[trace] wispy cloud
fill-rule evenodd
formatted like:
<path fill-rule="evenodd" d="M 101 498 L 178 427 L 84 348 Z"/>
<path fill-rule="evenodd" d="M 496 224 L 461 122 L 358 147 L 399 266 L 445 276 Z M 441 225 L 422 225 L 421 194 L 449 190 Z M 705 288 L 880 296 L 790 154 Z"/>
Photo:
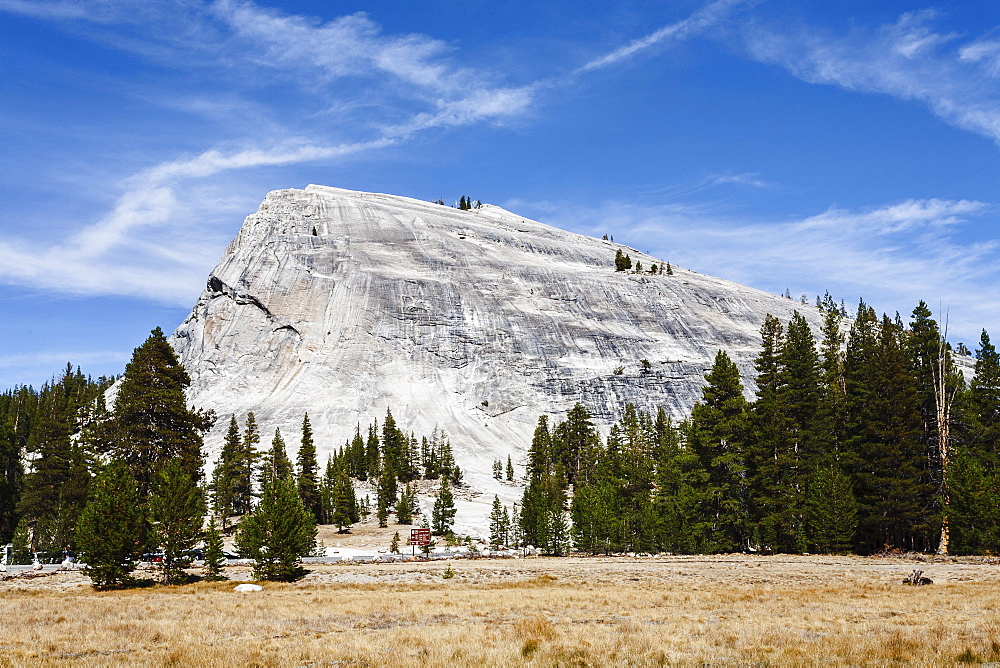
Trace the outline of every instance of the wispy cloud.
<path fill-rule="evenodd" d="M 903 14 L 896 22 L 872 30 L 856 29 L 845 35 L 837 36 L 806 29 L 792 30 L 752 24 L 746 31 L 747 51 L 754 59 L 783 66 L 797 77 L 812 83 L 835 85 L 849 90 L 881 93 L 924 103 L 935 115 L 954 126 L 986 136 L 1000 144 L 1000 91 L 992 80 L 1000 73 L 1000 43 L 988 40 L 969 40 L 958 33 L 937 31 L 933 27 L 937 14 L 931 10 Z"/>
<path fill-rule="evenodd" d="M 996 214 L 990 205 L 979 201 L 930 199 L 905 201 L 863 210 L 832 208 L 812 216 L 788 221 L 747 221 L 673 205 L 649 207 L 610 203 L 594 210 L 570 205 L 540 207 L 538 216 L 546 222 L 597 235 L 612 231 L 618 240 L 673 263 L 777 293 L 789 287 L 796 297 L 802 292 L 814 296 L 827 290 L 853 305 L 860 296 L 880 309 L 905 311 L 922 299 L 936 306 L 939 302 L 951 310 L 951 329 L 955 335 L 972 341 L 982 327 L 1000 333 L 1000 305 L 991 293 L 980 288 L 1000 281 L 1000 267 L 995 260 L 1000 249 L 1000 236 L 976 242 L 959 242 L 959 231 L 973 219 Z"/>
<path fill-rule="evenodd" d="M 212 150 L 193 157 L 163 163 L 140 173 L 128 180 L 125 191 L 107 215 L 58 244 L 40 247 L 16 240 L 0 240 L 0 278 L 9 283 L 78 294 L 109 294 L 147 297 L 171 304 L 187 306 L 195 296 L 208 266 L 215 260 L 221 239 L 205 245 L 205 235 L 197 233 L 198 221 L 184 217 L 197 209 L 201 217 L 207 213 L 204 209 L 228 204 L 208 199 L 192 203 L 190 191 L 182 204 L 176 189 L 189 180 L 206 178 L 227 171 L 334 158 L 383 147 L 391 143 L 390 138 L 368 142 L 326 147 L 306 144 L 277 147 L 269 150 L 253 149 L 228 153 Z M 137 234 L 141 228 L 154 228 L 157 243 L 148 243 L 149 233 Z"/>
<path fill-rule="evenodd" d="M 192 191 L 191 182 L 210 182 L 226 172 L 336 159 L 401 143 L 426 130 L 500 122 L 528 113 L 542 89 L 556 85 L 547 80 L 512 86 L 501 82 L 502 77 L 452 62 L 454 46 L 421 34 L 386 35 L 366 14 L 356 13 L 325 22 L 268 9 L 246 0 L 226 0 L 178 5 L 151 0 L 139 7 L 124 1 L 47 1 L 0 0 L 0 10 L 99 29 L 93 37 L 180 70 L 203 71 L 210 62 L 220 71 L 238 72 L 213 99 L 169 97 L 164 106 L 221 120 L 240 116 L 243 105 L 239 92 L 243 79 L 294 82 L 322 110 L 354 108 L 332 93 L 341 81 L 364 80 L 365 110 L 378 109 L 381 117 L 366 113 L 363 123 L 338 124 L 336 132 L 353 138 L 335 145 L 264 119 L 269 110 L 258 100 L 252 103 L 255 117 L 278 139 L 263 148 L 251 137 L 227 141 L 246 148 L 206 150 L 194 156 L 165 160 L 124 180 L 121 193 L 110 211 L 60 243 L 41 246 L 16 237 L 0 240 L 0 281 L 59 292 L 140 296 L 175 305 L 189 305 L 223 242 L 210 236 L 201 223 L 233 205 L 215 193 L 199 199 Z M 578 70 L 579 74 L 613 65 L 645 49 L 686 38 L 710 26 L 743 1 L 716 0 L 685 19 L 594 60 Z M 722 175 L 717 181 L 762 187 L 752 175 Z M 317 111 L 298 108 L 293 115 L 316 118 Z M 269 72 L 269 76 L 250 76 L 254 70 Z"/>
<path fill-rule="evenodd" d="M 750 4 L 745 0 L 717 0 L 706 5 L 687 18 L 661 28 L 612 51 L 591 60 L 576 70 L 576 75 L 615 65 L 653 47 L 683 40 L 710 27 L 732 12 L 734 8 Z"/>

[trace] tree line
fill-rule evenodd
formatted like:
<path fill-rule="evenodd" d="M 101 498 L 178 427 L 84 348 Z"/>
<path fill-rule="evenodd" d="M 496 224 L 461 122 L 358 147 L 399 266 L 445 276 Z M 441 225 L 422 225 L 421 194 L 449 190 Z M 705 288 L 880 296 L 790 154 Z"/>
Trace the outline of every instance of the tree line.
<path fill-rule="evenodd" d="M 852 322 L 827 294 L 820 304 L 823 318 L 819 341 L 799 312 L 787 324 L 767 315 L 761 329 L 754 401 L 748 401 L 736 365 L 720 350 L 689 418 L 674 424 L 661 408 L 647 413 L 630 404 L 604 439 L 584 406 L 578 404 L 557 425 L 540 416 L 525 463 L 526 485 L 520 505 L 510 512 L 496 500 L 490 520 L 491 545 L 533 545 L 555 555 L 574 549 L 595 552 L 876 552 L 887 549 L 965 553 L 1000 552 L 1000 359 L 986 332 L 982 332 L 971 383 L 957 370 L 943 332 L 922 301 L 907 322 L 876 313 L 862 301 Z M 105 408 L 104 394 L 114 379 L 90 379 L 70 366 L 38 391 L 23 386 L 0 394 L 0 536 L 27 552 L 83 548 L 93 555 L 111 540 L 96 541 L 109 508 L 133 507 L 136 516 L 118 517 L 119 536 L 132 550 L 107 582 L 113 582 L 139 552 L 158 548 L 176 555 L 163 567 L 179 577 L 184 552 L 201 540 L 214 544 L 239 521 L 238 548 L 258 561 L 262 577 L 292 577 L 298 558 L 313 549 L 316 524 L 333 524 L 343 531 L 372 512 L 385 527 L 391 512 L 399 524 L 412 524 L 420 513 L 414 484 L 420 479 L 440 482 L 429 523 L 437 535 L 449 534 L 455 518 L 453 487 L 463 480 L 447 434 L 439 428 L 422 439 L 399 428 L 390 408 L 383 419 L 355 432 L 319 469 L 309 416 L 304 414 L 295 464 L 288 458 L 284 437 L 278 429 L 264 451 L 255 415 L 233 416 L 211 479 L 205 477 L 201 438 L 216 416 L 186 407 L 183 393 L 190 381 L 159 328 L 135 352 L 120 382 L 112 409 Z M 493 462 L 494 478 L 514 478 L 510 458 Z M 354 481 L 369 481 L 377 498 L 358 500 Z M 277 535 L 287 537 L 288 549 L 268 545 Z M 206 512 L 213 519 L 208 531 L 201 522 Z"/>
<path fill-rule="evenodd" d="M 189 409 L 183 393 L 191 381 L 158 327 L 133 355 L 118 386 L 112 410 L 105 407 L 104 395 L 115 379 L 92 380 L 70 366 L 39 391 L 21 386 L 0 396 L 0 543 L 12 542 L 21 560 L 37 552 L 85 551 L 95 578 L 103 587 L 123 582 L 138 554 L 162 550 L 165 580 L 176 580 L 189 559 L 182 558 L 200 541 L 221 545 L 221 536 L 239 524 L 236 546 L 260 564 L 262 577 L 289 577 L 295 572 L 291 565 L 313 548 L 316 524 L 333 524 L 343 531 L 374 510 L 383 527 L 392 511 L 400 524 L 410 524 L 420 512 L 412 482 L 420 478 L 442 482 L 431 518 L 438 535 L 450 532 L 455 512 L 451 486 L 461 484 L 462 470 L 456 465 L 448 436 L 441 428 L 420 439 L 399 429 L 389 409 L 381 425 L 373 421 L 363 439 L 359 425 L 354 437 L 330 456 L 321 472 L 308 414 L 304 415 L 295 464 L 290 461 L 282 432 L 275 428 L 269 449 L 260 450 L 260 429 L 252 412 L 241 421 L 233 415 L 211 479 L 206 479 L 201 437 L 214 423 L 215 413 Z M 352 480 L 370 480 L 377 486 L 375 508 L 357 498 Z M 274 544 L 276 535 L 292 541 L 285 549 Z M 202 531 L 205 513 L 211 517 L 210 532 Z M 281 565 L 272 563 L 284 549 Z M 292 520 L 297 529 L 280 524 Z"/>
<path fill-rule="evenodd" d="M 554 428 L 545 416 L 539 419 L 528 457 L 528 482 L 517 519 L 522 541 L 557 555 L 572 547 L 591 552 L 853 552 L 869 554 L 885 550 L 996 553 L 1000 548 L 1000 359 L 985 330 L 976 353 L 975 375 L 968 386 L 956 368 L 943 334 L 925 303 L 917 305 L 907 326 L 899 317 L 879 317 L 863 301 L 847 333 L 842 310 L 829 299 L 823 303 L 822 339 L 818 343 L 804 317 L 796 312 L 786 326 L 769 314 L 761 328 L 762 348 L 756 359 L 756 400 L 747 401 L 738 368 L 724 351 L 718 352 L 699 401 L 686 421 L 673 425 L 662 409 L 646 414 L 631 404 L 603 440 L 585 408 L 579 404 Z"/>

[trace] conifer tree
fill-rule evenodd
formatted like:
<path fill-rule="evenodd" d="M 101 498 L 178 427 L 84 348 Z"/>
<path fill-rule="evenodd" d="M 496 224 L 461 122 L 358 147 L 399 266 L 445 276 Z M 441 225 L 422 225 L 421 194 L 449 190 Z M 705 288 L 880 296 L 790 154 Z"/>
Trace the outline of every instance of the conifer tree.
<path fill-rule="evenodd" d="M 506 481 L 513 481 L 515 476 L 514 468 L 513 467 L 511 457 L 512 456 L 508 455 L 506 467 Z"/>
<path fill-rule="evenodd" d="M 688 442 L 708 474 L 704 492 L 707 516 L 713 518 L 709 549 L 717 552 L 742 550 L 748 545 L 750 537 L 747 516 L 744 451 L 747 427 L 747 405 L 737 367 L 725 352 L 720 350 L 717 354 L 712 368 L 706 376 L 708 383 L 703 390 L 703 401 L 696 404 L 692 411 Z"/>
<path fill-rule="evenodd" d="M 457 510 L 454 501 L 454 496 L 452 492 L 447 478 L 442 478 L 440 487 L 432 509 L 431 527 L 433 535 L 445 535 L 451 532 Z"/>
<path fill-rule="evenodd" d="M 368 479 L 368 469 L 365 448 L 365 443 L 360 431 L 360 425 L 358 425 L 350 447 L 351 456 L 350 461 L 351 468 L 349 474 L 353 477 L 359 480 L 364 481 Z"/>
<path fill-rule="evenodd" d="M 235 514 L 235 509 L 237 502 L 237 490 L 240 480 L 240 463 L 243 456 L 240 429 L 234 414 L 230 421 L 226 437 L 217 463 L 213 473 L 212 482 L 210 486 L 212 497 L 214 515 L 222 518 L 222 531 L 226 528 L 228 518 Z"/>
<path fill-rule="evenodd" d="M 313 516 L 303 505 L 292 476 L 287 472 L 284 476 L 270 478 L 266 480 L 259 506 L 241 524 L 236 536 L 235 546 L 242 557 L 252 559 L 256 562 L 253 571 L 255 579 L 287 581 L 297 579 L 302 573 L 300 560 L 314 549 L 316 542 L 316 527 Z"/>
<path fill-rule="evenodd" d="M 334 490 L 333 505 L 333 511 L 330 523 L 338 527 L 338 533 L 347 533 L 352 525 L 360 520 L 357 501 L 353 485 L 345 470 L 341 469 L 337 473 Z"/>
<path fill-rule="evenodd" d="M 490 517 L 490 536 L 489 540 L 491 549 L 497 549 L 506 544 L 504 537 L 504 510 L 497 495 L 495 496 L 492 507 Z"/>
<path fill-rule="evenodd" d="M 367 475 L 370 478 L 375 479 L 379 476 L 384 464 L 380 452 L 380 446 L 378 438 L 378 426 L 376 420 L 370 425 L 365 448 L 365 456 Z"/>
<path fill-rule="evenodd" d="M 57 550 L 73 543 L 75 524 L 86 502 L 96 451 L 87 448 L 97 446 L 82 430 L 90 413 L 87 406 L 106 384 L 85 378 L 79 369 L 67 364 L 61 376 L 44 385 L 37 395 L 23 440 L 23 446 L 28 462 L 28 470 L 22 478 L 20 461 L 8 463 L 15 477 L 10 489 L 19 492 L 19 502 L 12 510 L 14 515 L 24 518 L 30 529 L 33 550 Z M 12 445 L 10 453 L 19 460 L 21 447 Z"/>
<path fill-rule="evenodd" d="M 76 530 L 76 544 L 79 550 L 86 554 L 87 574 L 97 588 L 112 588 L 131 583 L 131 574 L 142 551 L 145 520 L 144 508 L 141 504 L 138 484 L 122 461 L 110 465 L 95 480 L 92 491 L 77 523 Z"/>
<path fill-rule="evenodd" d="M 179 460 L 188 475 L 199 482 L 203 473 L 202 434 L 212 425 L 214 414 L 190 409 L 186 404 L 184 393 L 191 381 L 160 328 L 155 328 L 145 342 L 135 350 L 122 378 L 112 413 L 114 429 L 114 459 L 128 463 L 139 486 L 141 499 L 147 498 L 156 473 L 166 462 L 175 459 Z"/>
<path fill-rule="evenodd" d="M 948 474 L 949 489 L 951 501 L 947 510 L 952 537 L 952 553 L 961 554 L 1000 553 L 1000 474 L 1000 357 L 987 332 L 983 329 L 976 355 L 975 372 L 964 402 L 965 441 L 956 446 Z"/>
<path fill-rule="evenodd" d="M 149 515 L 154 543 L 162 550 L 163 556 L 160 563 L 165 583 L 170 585 L 183 580 L 185 568 L 190 565 L 191 559 L 187 553 L 194 548 L 201 536 L 202 522 L 206 508 L 203 493 L 183 468 L 180 460 L 171 460 L 164 465 L 157 474 L 149 501 Z"/>
<path fill-rule="evenodd" d="M 994 467 L 1000 464 L 1000 357 L 987 332 L 983 330 L 981 335 L 980 344 L 976 352 L 975 373 L 968 392 L 968 420 L 970 424 L 969 437 L 973 450 L 987 465 Z"/>
<path fill-rule="evenodd" d="M 873 312 L 861 305 L 848 342 L 845 370 L 849 414 L 848 441 L 855 494 L 859 505 L 858 528 L 855 538 L 855 548 L 863 553 L 870 553 L 888 546 L 903 550 L 922 551 L 936 548 L 940 529 L 927 502 L 934 492 L 926 476 L 926 451 L 923 445 L 916 382 L 910 370 L 910 360 L 901 324 L 883 316 L 880 326 Z"/>
<path fill-rule="evenodd" d="M 261 489 L 271 481 L 288 477 L 292 477 L 293 472 L 291 463 L 287 455 L 286 448 L 280 429 L 276 429 L 272 440 L 271 449 L 264 454 L 260 473 Z"/>
<path fill-rule="evenodd" d="M 841 329 L 843 316 L 831 297 L 822 310 L 824 320 L 822 328 L 823 339 L 821 345 L 821 386 L 816 418 L 816 434 L 819 451 L 827 454 L 825 460 L 827 464 L 831 461 L 838 462 L 842 459 L 846 426 L 846 390 L 844 372 L 844 357 L 843 353 L 844 337 Z"/>
<path fill-rule="evenodd" d="M 415 492 L 408 482 L 404 489 L 400 493 L 397 501 L 395 507 L 396 520 L 397 524 L 408 525 L 413 523 L 413 517 L 415 501 Z"/>
<path fill-rule="evenodd" d="M 784 330 L 778 319 L 768 314 L 761 328 L 762 348 L 754 363 L 757 371 L 757 398 L 752 407 L 751 436 L 747 441 L 746 454 L 747 478 L 749 486 L 748 509 L 756 548 L 764 552 L 795 552 L 800 534 L 798 519 L 799 503 L 798 492 L 803 488 L 794 486 L 800 481 L 791 479 L 797 464 L 793 435 L 793 423 L 787 401 L 786 383 L 790 380 L 783 361 L 785 347 Z"/>
<path fill-rule="evenodd" d="M 852 490 L 850 478 L 834 464 L 821 466 L 814 471 L 809 487 L 806 499 L 806 513 L 811 550 L 822 553 L 845 553 L 851 549 L 857 522 L 858 506 Z"/>
<path fill-rule="evenodd" d="M 318 466 L 316 458 L 316 449 L 313 439 L 312 430 L 307 413 L 303 418 L 301 443 L 297 457 L 298 471 L 298 491 L 304 505 L 314 516 L 317 522 L 322 513 L 319 495 L 318 474 Z"/>
<path fill-rule="evenodd" d="M 390 468 L 385 467 L 380 476 L 378 483 L 376 504 L 380 527 L 388 526 L 384 522 L 387 520 L 389 507 L 395 502 L 397 494 L 397 486 L 395 476 Z"/>
<path fill-rule="evenodd" d="M 0 544 L 5 544 L 11 540 L 19 516 L 16 510 L 20 497 L 24 472 L 20 448 L 14 436 L 13 431 L 5 421 L 5 416 L 0 413 Z"/>
<path fill-rule="evenodd" d="M 221 581 L 229 579 L 221 573 L 226 561 L 222 537 L 214 515 L 211 515 L 205 533 L 203 576 L 206 581 Z"/>
<path fill-rule="evenodd" d="M 657 433 L 658 441 L 656 468 L 656 490 L 654 496 L 654 507 L 658 521 L 657 532 L 657 544 L 661 549 L 681 553 L 703 553 L 715 548 L 712 538 L 716 519 L 708 512 L 708 473 L 695 452 L 683 442 L 682 435 L 690 432 L 690 426 L 682 424 L 679 428 L 675 428 L 666 420 L 658 421 Z"/>
<path fill-rule="evenodd" d="M 238 473 L 234 478 L 234 512 L 239 515 L 248 514 L 252 510 L 254 503 L 254 480 L 260 455 L 257 449 L 260 443 L 260 437 L 254 413 L 248 412 L 244 429 L 241 447 L 241 456 L 234 465 Z"/>
<path fill-rule="evenodd" d="M 399 554 L 400 540 L 401 540 L 400 535 L 398 531 L 396 531 L 393 536 L 389 549 L 390 554 Z"/>

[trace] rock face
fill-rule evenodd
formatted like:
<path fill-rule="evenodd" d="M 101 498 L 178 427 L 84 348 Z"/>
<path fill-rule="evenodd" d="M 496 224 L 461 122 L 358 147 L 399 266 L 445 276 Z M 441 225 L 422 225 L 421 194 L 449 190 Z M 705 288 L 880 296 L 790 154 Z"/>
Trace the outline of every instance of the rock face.
<path fill-rule="evenodd" d="M 469 212 L 403 197 L 312 186 L 271 192 L 228 247 L 190 315 L 171 338 L 193 381 L 189 398 L 193 405 L 217 410 L 221 419 L 207 439 L 210 460 L 217 452 L 230 415 L 255 411 L 265 445 L 278 426 L 294 452 L 303 413 L 309 413 L 321 454 L 341 446 L 359 423 L 363 428 L 391 408 L 400 427 L 427 435 L 435 425 L 446 428 L 471 487 L 487 491 L 486 510 L 494 492 L 513 501 L 516 490 L 496 488 L 490 473 L 494 458 L 522 460 L 539 414 L 561 414 L 579 400 L 605 425 L 629 401 L 646 410 L 662 405 L 676 418 L 684 417 L 700 395 L 704 375 L 719 348 L 729 352 L 749 382 L 765 313 L 787 322 L 794 308 L 818 325 L 816 309 L 771 294 L 676 267 L 672 276 L 614 272 L 614 255 L 619 247 L 647 269 L 660 260 L 612 242 L 586 237 L 534 222 L 490 205 Z"/>

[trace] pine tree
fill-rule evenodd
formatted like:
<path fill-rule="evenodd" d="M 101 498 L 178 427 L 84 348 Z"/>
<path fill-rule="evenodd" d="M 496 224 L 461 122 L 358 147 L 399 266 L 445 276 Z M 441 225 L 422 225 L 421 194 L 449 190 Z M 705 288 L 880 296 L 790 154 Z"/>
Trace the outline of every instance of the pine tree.
<path fill-rule="evenodd" d="M 160 328 L 155 328 L 145 342 L 135 350 L 122 378 L 112 413 L 115 439 L 113 458 L 128 463 L 139 486 L 141 499 L 147 498 L 156 473 L 167 461 L 178 459 L 187 474 L 197 481 L 201 480 L 203 463 L 201 434 L 211 426 L 215 415 L 189 409 L 183 393 L 190 383 L 190 379 Z"/>
<path fill-rule="evenodd" d="M 706 512 L 712 525 L 709 549 L 714 552 L 738 551 L 746 548 L 750 540 L 747 513 L 744 451 L 747 428 L 747 405 L 737 367 L 725 352 L 720 350 L 717 354 L 712 368 L 706 376 L 708 383 L 703 390 L 703 400 L 693 407 L 688 437 L 688 442 L 707 473 L 705 491 Z"/>
<path fill-rule="evenodd" d="M 400 535 L 398 531 L 396 531 L 393 536 L 389 549 L 390 554 L 399 554 L 400 540 L 401 540 Z"/>
<path fill-rule="evenodd" d="M 657 531 L 657 543 L 660 549 L 681 553 L 704 553 L 714 549 L 715 517 L 709 512 L 708 495 L 708 472 L 695 452 L 682 441 L 683 434 L 690 432 L 691 426 L 683 424 L 676 429 L 668 421 L 658 421 L 657 434 L 656 489 L 653 501 L 658 524 Z"/>
<path fill-rule="evenodd" d="M 947 511 L 952 534 L 952 552 L 959 554 L 1000 553 L 1000 485 L 1000 357 L 987 332 L 983 329 L 976 355 L 975 373 L 965 397 L 964 407 L 965 439 L 955 448 L 948 474 L 948 480 L 951 502 Z"/>
<path fill-rule="evenodd" d="M 514 481 L 515 474 L 510 455 L 508 455 L 506 467 L 506 481 Z"/>
<path fill-rule="evenodd" d="M 255 560 L 254 578 L 264 580 L 292 581 L 302 575 L 300 564 L 301 558 L 311 553 L 316 543 L 316 527 L 313 516 L 303 505 L 292 476 L 288 474 L 281 477 L 270 478 L 266 481 L 259 506 L 243 520 L 237 533 L 235 545 L 241 556 Z"/>
<path fill-rule="evenodd" d="M 239 426 L 234 414 L 230 421 L 227 434 L 217 463 L 213 473 L 211 488 L 214 515 L 220 517 L 222 521 L 222 530 L 225 531 L 228 518 L 236 513 L 235 508 L 237 504 L 237 490 L 240 480 L 240 463 L 243 457 L 241 436 Z"/>
<path fill-rule="evenodd" d="M 821 452 L 827 453 L 826 462 L 842 460 L 846 425 L 846 390 L 844 372 L 844 357 L 843 353 L 844 337 L 841 330 L 843 316 L 831 299 L 823 308 L 824 321 L 822 328 L 823 339 L 821 343 L 821 386 L 816 418 L 816 432 L 818 446 Z"/>
<path fill-rule="evenodd" d="M 806 497 L 806 506 L 808 530 L 812 550 L 821 553 L 845 553 L 851 549 L 856 528 L 858 507 L 853 492 L 850 478 L 835 465 L 820 466 L 814 473 Z"/>
<path fill-rule="evenodd" d="M 668 261 L 666 264 L 666 274 L 669 275 L 674 275 L 674 272 L 670 263 Z"/>
<path fill-rule="evenodd" d="M 404 489 L 399 495 L 395 508 L 396 520 L 397 524 L 408 525 L 413 524 L 413 519 L 415 500 L 415 492 L 408 482 Z"/>
<path fill-rule="evenodd" d="M 968 392 L 967 409 L 969 432 L 970 451 L 987 466 L 996 470 L 1000 463 L 1000 357 L 987 332 L 983 329 L 979 347 L 976 351 L 976 360 L 974 376 Z"/>
<path fill-rule="evenodd" d="M 855 548 L 863 553 L 871 553 L 887 546 L 903 550 L 922 551 L 936 548 L 940 529 L 927 502 L 933 492 L 926 475 L 926 451 L 923 446 L 917 387 L 912 373 L 902 325 L 884 316 L 879 326 L 873 312 L 861 305 L 848 342 L 845 370 L 849 416 L 848 428 L 851 471 L 859 509 Z"/>
<path fill-rule="evenodd" d="M 394 503 L 397 493 L 397 488 L 395 476 L 390 468 L 385 467 L 380 475 L 378 483 L 376 504 L 377 506 L 376 510 L 379 521 L 379 526 L 384 528 L 387 524 L 388 512 L 390 506 Z"/>
<path fill-rule="evenodd" d="M 447 478 L 443 478 L 436 498 L 432 510 L 432 531 L 434 535 L 445 535 L 451 532 L 457 510 L 454 503 L 454 497 Z"/>
<path fill-rule="evenodd" d="M 749 500 L 748 507 L 756 548 L 764 552 L 800 552 L 799 491 L 803 488 L 794 486 L 799 482 L 795 477 L 797 461 L 793 432 L 794 426 L 785 385 L 790 379 L 784 364 L 785 339 L 783 327 L 776 318 L 768 314 L 761 328 L 762 348 L 754 363 L 757 370 L 757 398 L 752 407 L 751 422 L 751 435 L 746 444 L 746 459 Z"/>
<path fill-rule="evenodd" d="M 495 496 L 492 507 L 490 517 L 490 548 L 496 550 L 505 544 L 504 535 L 504 512 L 498 496 Z"/>
<path fill-rule="evenodd" d="M 271 481 L 293 476 L 292 466 L 287 454 L 285 444 L 279 429 L 276 429 L 272 440 L 271 449 L 263 456 L 260 473 L 261 489 Z"/>
<path fill-rule="evenodd" d="M 345 533 L 349 531 L 351 525 L 359 521 L 360 517 L 357 501 L 353 485 L 344 470 L 340 469 L 337 473 L 334 489 L 333 510 L 330 523 L 338 527 L 338 533 Z"/>
<path fill-rule="evenodd" d="M 149 519 L 151 523 L 153 541 L 163 552 L 161 566 L 165 584 L 173 584 L 184 579 L 184 570 L 192 560 L 186 553 L 194 548 L 200 538 L 205 507 L 204 495 L 192 479 L 184 470 L 180 461 L 172 460 L 164 465 L 158 473 L 149 500 Z"/>
<path fill-rule="evenodd" d="M 309 422 L 308 413 L 303 418 L 301 443 L 297 457 L 298 473 L 298 492 L 306 508 L 313 514 L 317 522 L 322 512 L 319 495 L 318 476 L 318 466 L 316 456 L 316 449 L 313 439 L 311 426 Z"/>
<path fill-rule="evenodd" d="M 503 475 L 503 466 L 500 459 L 494 459 L 492 467 L 492 474 L 494 479 L 501 480 Z"/>
<path fill-rule="evenodd" d="M 86 572 L 97 588 L 113 588 L 131 583 L 131 574 L 142 551 L 145 517 L 137 483 L 124 463 L 118 462 L 111 465 L 98 476 L 94 483 L 91 495 L 78 520 L 75 533 L 77 548 L 85 554 L 87 566 Z"/>
<path fill-rule="evenodd" d="M 239 515 L 245 515 L 252 511 L 254 501 L 254 483 L 255 473 L 260 455 L 257 450 L 260 442 L 260 437 L 256 422 L 254 412 L 248 412 L 246 420 L 241 447 L 241 456 L 234 465 L 238 472 L 234 477 L 234 512 Z"/>
<path fill-rule="evenodd" d="M 4 420 L 4 415 L 0 412 L 0 544 L 5 544 L 10 541 L 17 523 L 18 514 L 16 510 L 20 498 L 24 473 L 20 448 L 14 436 L 13 431 Z"/>
<path fill-rule="evenodd" d="M 203 576 L 206 581 L 223 581 L 229 579 L 221 573 L 226 561 L 222 537 L 214 515 L 211 515 L 205 533 Z"/>
<path fill-rule="evenodd" d="M 615 271 L 620 272 L 626 270 L 625 263 L 625 256 L 620 248 L 616 249 L 615 262 Z"/>
<path fill-rule="evenodd" d="M 92 382 L 68 363 L 59 378 L 43 385 L 33 409 L 29 428 L 24 435 L 24 449 L 28 456 L 28 470 L 22 478 L 20 462 L 14 464 L 19 502 L 14 509 L 15 514 L 26 519 L 31 530 L 32 546 L 35 550 L 57 550 L 73 543 L 75 524 L 85 504 L 96 452 L 87 448 L 98 446 L 83 430 L 92 414 L 89 406 L 95 392 L 103 391 L 104 384 Z M 20 446 L 11 449 L 12 454 L 19 455 Z"/>

